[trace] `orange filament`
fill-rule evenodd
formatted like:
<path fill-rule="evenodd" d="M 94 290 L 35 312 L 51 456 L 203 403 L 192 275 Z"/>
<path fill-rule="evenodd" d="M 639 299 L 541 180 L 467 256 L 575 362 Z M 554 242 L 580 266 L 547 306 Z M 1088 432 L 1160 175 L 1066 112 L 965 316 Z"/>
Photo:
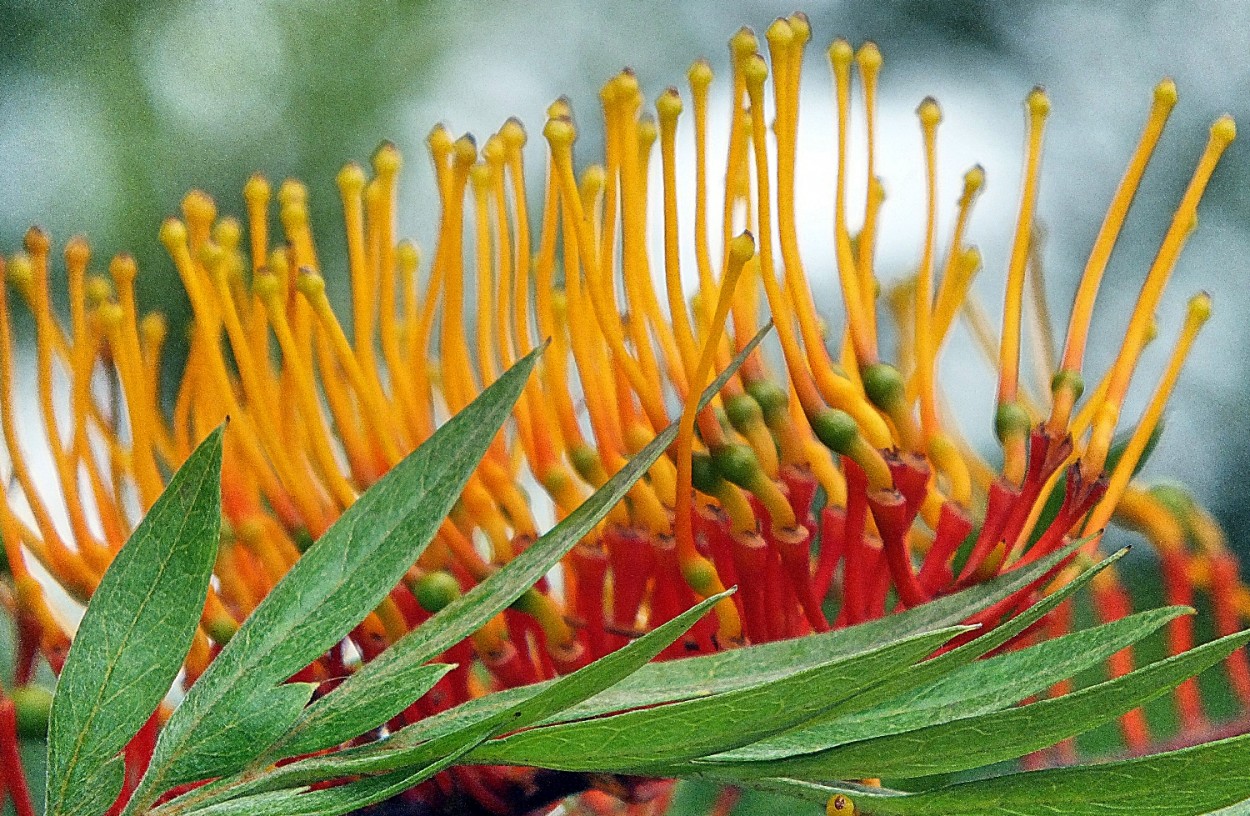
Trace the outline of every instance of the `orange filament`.
<path fill-rule="evenodd" d="M 1208 142 L 1144 282 L 1128 326 L 1124 342 L 1111 370 L 1107 392 L 1094 420 L 1090 442 L 1081 466 L 1087 477 L 1101 472 L 1119 416 L 1119 410 L 1137 361 L 1150 329 L 1157 304 L 1186 241 L 1196 224 L 1198 204 L 1220 156 L 1237 135 L 1232 117 L 1223 116 L 1212 125 Z"/>
<path fill-rule="evenodd" d="M 1024 281 L 1031 233 L 1033 229 L 1044 127 L 1049 108 L 1049 101 L 1044 91 L 1038 87 L 1029 96 L 1025 103 L 1029 114 L 1028 143 L 1023 190 L 1009 265 L 999 360 L 998 404 L 1002 405 L 1014 403 L 1017 398 L 1021 315 Z"/>
<path fill-rule="evenodd" d="M 859 366 L 863 368 L 878 361 L 876 335 L 872 333 L 865 313 L 873 308 L 871 304 L 872 293 L 863 291 L 846 220 L 846 192 L 848 129 L 850 98 L 850 69 L 854 56 L 853 49 L 845 39 L 838 39 L 829 47 L 828 56 L 834 76 L 838 114 L 836 135 L 838 172 L 835 196 L 834 232 L 838 273 L 847 313 L 847 326 Z"/>
<path fill-rule="evenodd" d="M 875 301 L 877 288 L 874 269 L 877 217 L 884 198 L 884 187 L 875 173 L 876 151 L 876 108 L 877 84 L 882 63 L 882 54 L 873 42 L 865 42 L 855 54 L 855 62 L 859 69 L 865 113 L 866 141 L 866 171 L 867 179 L 864 221 L 857 240 L 858 257 L 857 261 L 861 292 L 864 299 L 864 317 L 872 336 L 876 336 L 876 316 Z"/>
<path fill-rule="evenodd" d="M 1176 85 L 1171 79 L 1165 79 L 1155 87 L 1152 107 L 1140 140 L 1116 191 L 1094 243 L 1075 297 L 1060 371 L 1080 374 L 1095 300 L 1102 277 L 1146 168 L 1177 99 Z M 1080 395 L 1070 386 L 1056 391 L 1049 427 L 1053 434 L 1065 427 L 1074 404 Z"/>
<path fill-rule="evenodd" d="M 572 144 L 575 134 L 571 121 L 554 119 L 548 122 L 544 132 L 549 142 L 561 187 L 561 200 L 572 216 L 572 236 L 575 240 L 581 265 L 586 270 L 587 284 L 592 308 L 611 351 L 614 363 L 620 366 L 642 402 L 643 408 L 654 428 L 663 428 L 668 422 L 657 380 L 648 380 L 640 363 L 626 350 L 620 317 L 614 309 L 613 287 L 609 275 L 605 275 L 594 247 L 593 224 L 582 206 L 572 165 Z M 576 275 L 576 269 L 568 269 L 567 276 Z"/>
<path fill-rule="evenodd" d="M 676 136 L 677 120 L 683 107 L 676 88 L 670 88 L 661 95 L 656 104 L 659 119 L 663 185 L 665 274 L 666 289 L 674 336 L 684 365 L 683 376 L 693 387 L 697 385 L 693 379 L 697 362 L 694 336 L 685 303 L 680 274 L 679 243 L 676 186 Z"/>
<path fill-rule="evenodd" d="M 914 340 L 916 351 L 916 365 L 922 434 L 926 448 L 940 431 L 934 386 L 935 349 L 933 339 L 933 276 L 936 234 L 937 206 L 936 171 L 936 139 L 937 129 L 942 117 L 938 103 L 930 97 L 922 102 L 917 111 L 923 131 L 927 190 L 926 225 L 924 246 L 915 289 L 914 310 L 915 319 Z"/>
<path fill-rule="evenodd" d="M 715 351 L 733 299 L 733 293 L 743 269 L 755 252 L 754 240 L 748 232 L 731 242 L 728 268 L 721 282 L 713 319 L 691 382 L 692 386 L 686 398 L 680 419 L 677 441 L 677 484 L 674 520 L 677 555 L 684 575 L 691 588 L 704 597 L 725 591 L 715 569 L 695 548 L 693 528 L 692 485 L 692 449 L 695 418 L 702 390 L 709 382 Z M 741 625 L 734 603 L 722 601 L 716 608 L 722 634 L 732 642 L 741 639 Z"/>
<path fill-rule="evenodd" d="M 696 317 L 702 332 L 706 332 L 710 324 L 711 294 L 715 287 L 710 256 L 707 219 L 707 117 L 708 95 L 713 76 L 710 66 L 705 60 L 699 60 L 692 65 L 688 72 L 694 118 L 695 150 L 695 215 L 694 234 L 696 261 L 699 283 L 699 302 L 703 305 Z"/>
<path fill-rule="evenodd" d="M 1203 293 L 1192 298 L 1189 303 L 1185 322 L 1164 373 L 1141 419 L 1135 428 L 1124 451 L 1112 472 L 1106 493 L 1087 521 L 1084 534 L 1089 535 L 1105 526 L 1123 495 L 1158 423 L 1197 335 L 1211 314 L 1211 297 Z"/>
<path fill-rule="evenodd" d="M 795 216 L 795 177 L 799 83 L 799 68 L 806 37 L 797 35 L 791 22 L 779 20 L 769 27 L 768 37 L 773 55 L 775 100 L 777 111 L 774 128 L 777 139 L 777 219 L 787 296 L 786 306 L 791 308 L 797 320 L 807 359 L 817 390 L 829 405 L 846 411 L 856 418 L 864 432 L 879 447 L 889 447 L 889 430 L 851 381 L 835 372 L 825 346 L 819 321 L 799 252 Z M 807 31 L 801 24 L 798 30 Z"/>

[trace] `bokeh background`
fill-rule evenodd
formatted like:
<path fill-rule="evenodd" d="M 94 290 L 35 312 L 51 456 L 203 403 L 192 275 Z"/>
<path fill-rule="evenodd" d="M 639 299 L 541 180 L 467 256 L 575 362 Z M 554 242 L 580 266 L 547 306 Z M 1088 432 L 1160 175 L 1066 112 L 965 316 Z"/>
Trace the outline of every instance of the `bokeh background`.
<path fill-rule="evenodd" d="M 405 152 L 401 230 L 428 247 L 435 225 L 432 186 L 423 140 L 433 122 L 485 137 L 512 114 L 531 124 L 531 157 L 540 163 L 542 111 L 559 94 L 571 98 L 582 130 L 581 156 L 599 149 L 597 87 L 623 66 L 634 67 L 650 100 L 670 83 L 683 87 L 689 62 L 704 55 L 724 74 L 727 37 L 743 23 L 759 30 L 792 6 L 748 0 L 665 3 L 505 2 L 329 2 L 325 0 L 171 0 L 167 2 L 0 0 L 0 253 L 16 251 L 29 224 L 44 225 L 58 242 L 76 232 L 89 236 L 101 267 L 118 250 L 139 259 L 142 303 L 184 321 L 187 306 L 155 233 L 192 186 L 213 194 L 224 212 L 241 213 L 240 187 L 252 172 L 303 178 L 311 187 L 315 230 L 329 279 L 343 254 L 334 176 L 345 160 L 366 161 L 379 140 L 391 139 Z M 1019 184 L 1023 131 L 1022 99 L 1034 84 L 1046 85 L 1053 103 L 1039 206 L 1050 309 L 1065 321 L 1078 273 L 1145 117 L 1153 85 L 1163 76 L 1174 76 L 1182 95 L 1122 237 L 1099 300 L 1089 371 L 1100 373 L 1112 358 L 1137 290 L 1215 117 L 1226 111 L 1250 124 L 1250 4 L 1229 0 L 1127 0 L 1120 2 L 846 0 L 805 4 L 815 35 L 806 66 L 800 159 L 806 259 L 830 325 L 841 326 L 840 304 L 833 286 L 830 226 L 832 110 L 825 47 L 834 36 L 876 40 L 886 57 L 882 91 L 883 167 L 888 192 L 881 255 L 883 277 L 902 277 L 918 259 L 923 191 L 915 105 L 931 93 L 943 104 L 942 205 L 952 210 L 962 172 L 976 160 L 984 164 L 990 181 L 969 233 L 987 260 L 976 290 L 997 314 Z M 1186 298 L 1201 288 L 1212 292 L 1217 307 L 1172 404 L 1162 444 L 1147 466 L 1146 476 L 1183 480 L 1211 508 L 1244 552 L 1250 537 L 1249 443 L 1244 420 L 1250 408 L 1250 292 L 1245 285 L 1250 253 L 1250 146 L 1234 142 L 1209 189 L 1193 236 L 1158 314 L 1162 340 L 1148 350 L 1128 417 L 1140 408 L 1180 323 Z M 943 375 L 965 430 L 990 450 L 991 380 L 965 339 L 958 337 L 943 359 Z"/>

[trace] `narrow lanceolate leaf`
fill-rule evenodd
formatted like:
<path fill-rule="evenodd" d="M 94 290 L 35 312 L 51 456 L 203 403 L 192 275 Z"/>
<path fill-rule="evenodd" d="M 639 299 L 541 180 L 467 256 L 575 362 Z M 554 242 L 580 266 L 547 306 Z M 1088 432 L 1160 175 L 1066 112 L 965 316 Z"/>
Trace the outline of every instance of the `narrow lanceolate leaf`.
<path fill-rule="evenodd" d="M 736 761 L 759 761 L 818 751 L 846 741 L 844 734 L 868 732 L 873 726 L 871 720 L 878 714 L 887 714 L 906 708 L 911 695 L 1002 645 L 1028 628 L 1090 581 L 1097 573 L 1123 556 L 1127 549 L 1118 552 L 1083 573 L 1067 585 L 1013 618 L 970 642 L 923 663 L 910 672 L 894 675 L 864 693 L 834 706 L 810 724 L 742 748 L 718 758 Z M 1051 566 L 1083 543 L 1076 542 L 1056 555 Z M 1049 567 L 1033 572 L 1034 578 L 1047 572 Z M 1002 581 L 1013 574 L 1009 573 L 996 580 Z M 857 721 L 861 716 L 870 722 Z"/>
<path fill-rule="evenodd" d="M 223 811 L 208 807 L 209 803 L 247 795 L 238 802 L 273 790 L 290 789 L 353 774 L 385 771 L 387 777 L 403 779 L 460 758 L 483 741 L 506 732 L 529 726 L 596 694 L 618 682 L 652 659 L 681 636 L 717 602 L 731 594 L 732 590 L 708 598 L 644 636 L 569 675 L 544 685 L 533 695 L 511 706 L 485 714 L 435 739 L 413 746 L 393 745 L 394 739 L 371 747 L 372 751 L 345 751 L 335 755 L 307 759 L 279 768 L 260 778 L 214 794 L 186 813 L 199 814 L 247 813 L 251 811 Z M 374 787 L 362 784 L 358 789 L 373 796 Z"/>
<path fill-rule="evenodd" d="M 532 729 L 483 745 L 470 754 L 472 761 L 488 764 L 520 764 L 575 771 L 641 771 L 738 747 L 806 722 L 839 701 L 851 697 L 896 672 L 904 671 L 968 627 L 950 627 L 899 641 L 854 657 L 837 659 L 784 678 L 717 695 L 597 719 Z"/>
<path fill-rule="evenodd" d="M 677 429 L 675 424 L 660 433 L 603 486 L 545 535 L 498 570 L 489 580 L 479 583 L 420 627 L 412 631 L 364 666 L 330 694 L 308 707 L 287 735 L 267 754 L 269 759 L 291 756 L 336 744 L 306 737 L 309 732 L 322 733 L 324 720 L 344 721 L 366 717 L 373 722 L 361 731 L 394 717 L 411 702 L 407 695 L 394 693 L 403 687 L 400 677 L 413 666 L 426 663 L 471 634 L 519 598 L 543 576 L 615 506 L 673 442 Z M 702 395 L 703 406 L 717 393 L 766 334 L 767 326 L 745 347 Z M 389 707 L 381 707 L 367 715 L 359 710 L 362 698 L 382 701 L 389 690 L 391 698 Z"/>
<path fill-rule="evenodd" d="M 145 722 L 170 688 L 186 656 L 205 601 L 220 534 L 220 484 L 222 429 L 218 428 L 191 455 L 106 571 L 85 613 L 59 679 L 50 716 L 46 812 L 55 816 L 91 816 L 105 812 L 120 792 L 124 768 L 119 753 Z"/>
<path fill-rule="evenodd" d="M 1139 669 L 1124 676 L 1058 698 L 905 733 L 853 743 L 818 754 L 784 760 L 756 770 L 772 771 L 766 775 L 794 777 L 811 781 L 826 781 L 875 775 L 909 778 L 971 769 L 1020 756 L 1107 723 L 1179 685 L 1184 680 L 1216 664 L 1250 640 L 1250 633 L 1239 633 Z"/>
<path fill-rule="evenodd" d="M 310 548 L 258 606 L 193 687 L 163 729 L 150 766 L 128 813 L 147 806 L 165 789 L 175 784 L 233 773 L 255 757 L 291 726 L 306 704 L 312 688 L 282 683 L 345 636 L 393 587 L 428 544 L 515 403 L 535 363 L 538 351 L 526 356 L 373 486 Z"/>
<path fill-rule="evenodd" d="M 748 785 L 823 804 L 835 793 L 845 794 L 855 803 L 856 812 L 880 816 L 993 816 L 1125 816 L 1130 813 L 1154 816 L 1197 816 L 1204 814 L 1227 816 L 1246 812 L 1237 805 L 1250 797 L 1250 734 L 1178 751 L 1098 765 L 1009 774 L 915 793 L 874 791 L 851 785 L 825 785 L 773 778 L 748 781 Z"/>
<path fill-rule="evenodd" d="M 964 591 L 883 619 L 826 633 L 645 666 L 609 690 L 548 718 L 547 724 L 577 720 L 630 709 L 710 696 L 784 677 L 837 658 L 859 654 L 886 643 L 956 624 L 1043 576 L 1081 545 L 1080 541 L 1035 564 Z M 860 706 L 845 705 L 847 709 L 869 707 L 894 698 L 896 693 L 877 694 L 882 687 L 905 688 L 920 686 L 994 648 L 1024 630 L 1086 583 L 1094 574 L 1123 555 L 1121 551 L 1077 578 L 1071 584 L 1020 615 L 968 644 L 887 680 L 852 699 L 866 701 Z M 471 701 L 400 730 L 389 742 L 390 750 L 439 737 L 539 693 L 541 684 L 506 690 Z M 353 750 L 362 760 L 377 748 L 369 746 Z M 517 561 L 542 546 L 540 541 Z"/>
<path fill-rule="evenodd" d="M 567 518 L 488 579 L 445 608 L 429 622 L 401 639 L 337 690 L 309 708 L 288 733 L 292 741 L 318 729 L 321 722 L 351 715 L 357 693 L 372 694 L 369 688 L 389 688 L 408 668 L 430 659 L 469 634 L 515 600 L 563 557 L 626 493 L 675 439 L 676 424 L 662 432 Z M 516 689 L 517 694 L 493 694 L 479 700 L 498 701 L 462 718 L 458 716 L 453 727 L 426 730 L 427 720 L 402 729 L 385 743 L 384 750 L 375 745 L 341 752 L 333 769 L 323 769 L 326 760 L 318 758 L 281 769 L 287 779 L 308 771 L 301 779 L 316 781 L 332 777 L 350 761 L 352 771 L 362 772 L 395 766 L 397 751 L 443 736 L 525 702 L 558 682 Z M 722 387 L 771 329 L 771 324 L 764 326 L 705 391 L 700 404 L 705 405 Z M 206 790 L 186 795 L 200 801 L 216 801 L 216 792 L 230 788 L 231 780 L 221 780 Z M 273 756 L 290 755 L 285 739 L 268 752 Z"/>
<path fill-rule="evenodd" d="M 290 755 L 308 754 L 344 743 L 387 722 L 395 715 L 397 705 L 400 710 L 423 696 L 443 677 L 456 666 L 445 664 L 418 664 L 408 666 L 406 671 L 395 673 L 392 685 L 371 684 L 356 690 L 345 705 L 334 707 L 318 720 L 315 726 L 301 731 L 297 736 L 283 740 Z"/>
<path fill-rule="evenodd" d="M 1030 696 L 1044 692 L 1054 684 L 1100 664 L 1122 649 L 1136 642 L 1186 612 L 1185 608 L 1174 607 L 1138 613 L 1116 621 L 1048 640 L 1026 649 L 1008 652 L 969 664 L 936 681 L 901 696 L 887 704 L 835 720 L 839 744 L 904 732 L 1001 710 Z"/>
<path fill-rule="evenodd" d="M 457 751 L 430 763 L 416 771 L 398 771 L 360 779 L 346 784 L 317 790 L 305 788 L 279 790 L 244 796 L 194 810 L 195 816 L 339 816 L 385 800 L 417 785 L 453 764 L 486 736 L 482 736 L 474 742 L 470 742 Z"/>

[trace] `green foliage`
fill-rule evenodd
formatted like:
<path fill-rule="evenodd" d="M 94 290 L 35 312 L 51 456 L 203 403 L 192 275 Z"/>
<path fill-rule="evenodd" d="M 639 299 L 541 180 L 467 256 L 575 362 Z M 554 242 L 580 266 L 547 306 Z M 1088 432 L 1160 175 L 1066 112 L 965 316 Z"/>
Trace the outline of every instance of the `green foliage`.
<path fill-rule="evenodd" d="M 1120 552 L 1042 601 L 982 635 L 961 623 L 1046 576 L 1084 542 L 999 578 L 893 616 L 829 633 L 657 664 L 650 662 L 725 596 L 714 596 L 611 654 L 557 680 L 487 695 L 359 747 L 335 748 L 389 720 L 427 691 L 452 667 L 432 661 L 518 599 L 596 525 L 673 442 L 675 428 L 665 430 L 587 502 L 522 553 L 311 705 L 311 686 L 285 680 L 342 638 L 387 595 L 432 537 L 520 395 L 537 357 L 531 354 L 375 485 L 312 547 L 237 632 L 171 716 L 127 813 L 210 816 L 345 814 L 406 789 L 455 764 L 517 764 L 574 771 L 669 776 L 741 785 L 822 804 L 837 792 L 852 798 L 858 813 L 894 816 L 1148 812 L 1185 815 L 1213 812 L 1250 798 L 1249 737 L 1097 767 L 1011 774 L 908 793 L 840 781 L 882 775 L 901 780 L 974 769 L 1027 753 L 1103 724 L 1169 690 L 1247 643 L 1250 632 L 1227 637 L 1062 697 L 1017 705 L 1146 637 L 1189 610 L 1173 607 L 1139 614 L 1020 650 L 985 658 L 1080 590 Z M 219 536 L 221 430 L 197 449 L 107 572 L 88 610 L 56 691 L 49 735 L 49 813 L 94 816 L 107 810 L 121 785 L 120 750 L 149 717 L 177 675 L 202 608 Z M 217 779 L 154 808 L 161 794 L 182 781 Z M 726 374 L 704 394 L 705 401 L 723 385 Z M 304 756 L 279 768 L 278 759 Z"/>
<path fill-rule="evenodd" d="M 205 599 L 219 540 L 220 518 L 220 472 L 223 428 L 211 433 L 185 463 L 106 572 L 83 619 L 60 676 L 50 715 L 46 811 L 57 816 L 92 816 L 105 811 L 121 791 L 124 767 L 118 754 L 151 715 L 170 688 L 190 648 L 192 635 Z"/>

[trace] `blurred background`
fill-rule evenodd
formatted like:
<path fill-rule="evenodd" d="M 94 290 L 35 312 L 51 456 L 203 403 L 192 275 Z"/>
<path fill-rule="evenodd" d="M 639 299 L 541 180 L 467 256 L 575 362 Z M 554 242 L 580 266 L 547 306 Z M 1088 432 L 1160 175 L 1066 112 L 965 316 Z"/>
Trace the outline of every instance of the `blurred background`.
<path fill-rule="evenodd" d="M 184 192 L 196 186 L 214 195 L 223 213 L 242 214 L 241 186 L 251 173 L 301 178 L 310 186 L 319 251 L 330 279 L 344 254 L 334 176 L 346 160 L 366 162 L 379 141 L 390 138 L 405 152 L 400 231 L 429 247 L 437 218 L 424 138 L 435 121 L 483 138 L 514 114 L 530 125 L 531 196 L 540 195 L 543 110 L 559 94 L 571 98 L 581 130 L 579 157 L 599 153 L 598 87 L 616 71 L 631 65 L 651 100 L 670 83 L 683 88 L 690 61 L 706 55 L 725 82 L 728 37 L 744 23 L 760 31 L 793 6 L 766 2 L 596 3 L 556 0 L 532 5 L 498 0 L 334 3 L 323 0 L 78 0 L 0 0 L 0 253 L 16 251 L 29 224 L 45 226 L 58 244 L 73 233 L 89 236 L 100 270 L 115 251 L 130 251 L 140 262 L 143 305 L 185 321 L 186 305 L 172 267 L 155 237 L 162 218 L 177 213 Z M 1250 124 L 1250 5 L 1231 0 L 1084 2 L 844 0 L 806 3 L 815 38 L 808 52 L 801 119 L 801 237 L 819 302 L 832 326 L 842 325 L 831 252 L 832 102 L 825 48 L 833 37 L 876 41 L 885 55 L 881 105 L 882 167 L 888 198 L 882 224 L 881 273 L 885 279 L 904 277 L 918 260 L 924 190 L 915 106 L 928 94 L 943 103 L 941 199 L 949 223 L 963 171 L 978 161 L 990 180 L 969 232 L 986 258 L 976 289 L 993 314 L 998 313 L 1020 179 L 1024 96 L 1035 83 L 1045 85 L 1053 99 L 1039 204 L 1049 306 L 1065 322 L 1077 277 L 1149 107 L 1151 89 L 1164 75 L 1176 78 L 1181 98 L 1137 200 L 1100 294 L 1088 371 L 1100 376 L 1113 357 L 1136 293 L 1201 150 L 1211 121 L 1225 111 Z M 1132 422 L 1153 385 L 1192 293 L 1208 289 L 1217 309 L 1174 396 L 1165 433 L 1145 475 L 1184 481 L 1213 510 L 1237 545 L 1250 538 L 1245 419 L 1250 408 L 1250 293 L 1245 284 L 1250 250 L 1250 147 L 1233 143 L 1200 209 L 1201 226 L 1190 242 L 1158 314 L 1162 339 L 1148 350 L 1126 417 Z M 988 371 L 960 333 L 943 357 L 943 378 L 965 431 L 990 450 L 993 385 Z"/>

